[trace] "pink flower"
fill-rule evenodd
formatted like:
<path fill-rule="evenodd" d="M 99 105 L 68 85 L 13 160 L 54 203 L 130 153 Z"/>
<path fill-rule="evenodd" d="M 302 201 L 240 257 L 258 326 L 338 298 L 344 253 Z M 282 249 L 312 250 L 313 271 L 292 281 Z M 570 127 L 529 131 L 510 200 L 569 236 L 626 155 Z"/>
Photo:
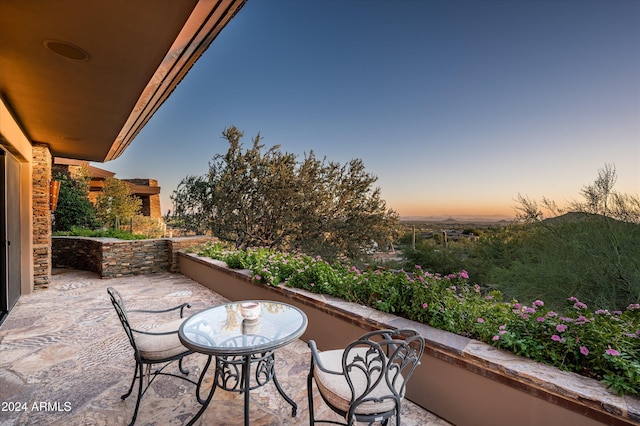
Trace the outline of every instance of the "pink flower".
<path fill-rule="evenodd" d="M 626 308 L 629 310 L 640 310 L 640 304 L 631 304 Z"/>
<path fill-rule="evenodd" d="M 480 317 L 478 319 L 477 317 L 477 322 L 480 323 L 484 323 L 484 319 Z"/>
<path fill-rule="evenodd" d="M 427 309 L 428 305 L 426 302 L 422 304 L 423 309 Z"/>
<path fill-rule="evenodd" d="M 556 330 L 561 333 L 565 331 L 566 331 L 567 327 L 565 324 L 559 324 L 556 326 Z"/>
<path fill-rule="evenodd" d="M 494 335 L 492 339 L 494 341 L 496 341 L 500 339 L 500 336 L 498 335 Z"/>
<path fill-rule="evenodd" d="M 579 300 L 575 297 L 571 297 L 567 299 L 569 302 L 576 302 Z"/>
<path fill-rule="evenodd" d="M 589 351 L 587 347 L 585 346 L 580 346 L 580 350 L 581 354 L 585 355 L 585 356 L 589 354 Z"/>
<path fill-rule="evenodd" d="M 505 330 L 499 330 L 499 334 L 502 335 L 507 333 L 507 331 Z"/>
<path fill-rule="evenodd" d="M 468 272 L 465 270 L 463 270 L 457 275 L 462 278 L 467 279 L 469 278 Z"/>
<path fill-rule="evenodd" d="M 559 336 L 554 334 L 554 335 L 551 336 L 551 338 L 553 341 L 560 342 L 562 341 L 562 338 Z"/>
<path fill-rule="evenodd" d="M 606 350 L 605 353 L 612 356 L 619 356 L 620 354 L 620 352 L 616 350 L 609 347 L 610 348 Z"/>
<path fill-rule="evenodd" d="M 537 307 L 541 307 L 544 306 L 544 302 L 540 300 L 535 300 L 537 301 L 534 301 L 533 305 Z"/>
<path fill-rule="evenodd" d="M 538 322 L 544 322 L 545 320 L 545 318 L 543 317 L 539 317 L 535 320 Z"/>
<path fill-rule="evenodd" d="M 591 321 L 590 319 L 582 315 L 581 315 L 576 319 L 576 323 L 579 324 L 587 323 Z"/>
<path fill-rule="evenodd" d="M 574 308 L 577 309 L 586 309 L 587 307 L 587 305 L 581 302 L 577 302 L 574 304 Z"/>

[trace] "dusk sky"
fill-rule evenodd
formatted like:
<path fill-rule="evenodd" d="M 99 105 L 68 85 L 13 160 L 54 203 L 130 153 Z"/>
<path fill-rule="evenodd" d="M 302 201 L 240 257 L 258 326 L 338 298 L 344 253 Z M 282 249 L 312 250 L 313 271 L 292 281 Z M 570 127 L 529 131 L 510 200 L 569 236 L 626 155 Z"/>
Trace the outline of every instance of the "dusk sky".
<path fill-rule="evenodd" d="M 403 216 L 513 215 L 518 193 L 536 200 L 546 196 L 561 204 L 578 198 L 582 187 L 592 183 L 606 163 L 616 166 L 618 192 L 640 194 L 640 0 L 502 1 L 250 0 L 227 26 L 119 159 L 95 166 L 114 172 L 118 178 L 150 177 L 160 181 L 163 213 L 172 208 L 169 197 L 184 176 L 205 174 L 214 155 L 228 151 L 220 133 L 232 124 L 245 132 L 244 147 L 251 147 L 251 140 L 259 131 L 266 146 L 281 145 L 281 150 L 302 155 L 312 150 L 321 158 L 345 163 L 354 158 L 362 158 L 368 172 L 375 174 L 387 205 Z"/>

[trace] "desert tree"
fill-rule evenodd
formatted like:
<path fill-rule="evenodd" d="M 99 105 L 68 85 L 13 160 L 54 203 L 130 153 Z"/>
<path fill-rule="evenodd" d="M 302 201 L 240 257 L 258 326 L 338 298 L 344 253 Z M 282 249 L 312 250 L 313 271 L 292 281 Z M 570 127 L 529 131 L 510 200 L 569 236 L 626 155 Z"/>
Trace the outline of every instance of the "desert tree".
<path fill-rule="evenodd" d="M 344 165 L 317 158 L 312 151 L 300 159 L 294 154 L 281 151 L 278 145 L 265 149 L 260 134 L 253 138 L 251 147 L 244 149 L 241 140 L 244 133 L 232 126 L 222 132 L 222 137 L 230 144 L 226 154 L 216 154 L 210 162 L 208 174 L 200 177 L 189 176 L 183 180 L 171 196 L 174 206 L 172 221 L 200 231 L 206 229 L 222 240 L 230 242 L 239 248 L 260 246 L 286 250 L 296 250 L 329 258 L 344 256 L 356 259 L 377 245 L 386 244 L 392 237 L 397 224 L 397 214 L 387 208 L 378 188 L 372 188 L 378 178 L 366 172 L 363 161 L 355 159 Z"/>
<path fill-rule="evenodd" d="M 631 223 L 640 224 L 640 199 L 638 194 L 626 194 L 618 192 L 614 188 L 617 181 L 617 174 L 614 164 L 605 164 L 603 168 L 598 170 L 598 175 L 592 184 L 586 185 L 579 191 L 583 199 L 570 201 L 564 208 L 560 206 L 554 201 L 544 196 L 540 202 L 519 194 L 517 198 L 516 218 L 525 223 L 538 222 L 550 217 L 557 216 L 570 212 L 599 216 L 603 218 L 609 218 Z"/>
<path fill-rule="evenodd" d="M 125 223 L 131 220 L 140 210 L 142 202 L 139 198 L 132 195 L 130 190 L 130 186 L 125 182 L 112 177 L 106 177 L 102 191 L 98 196 L 96 202 L 96 209 L 98 218 L 104 222 L 107 226 L 115 227 L 119 223 Z"/>
<path fill-rule="evenodd" d="M 165 221 L 175 227 L 191 233 L 202 235 L 209 231 L 210 227 L 211 205 L 210 207 L 209 185 L 206 176 L 201 176 L 189 175 L 182 180 L 175 191 L 170 196 L 174 207 L 173 211 L 169 210 L 165 217 Z"/>

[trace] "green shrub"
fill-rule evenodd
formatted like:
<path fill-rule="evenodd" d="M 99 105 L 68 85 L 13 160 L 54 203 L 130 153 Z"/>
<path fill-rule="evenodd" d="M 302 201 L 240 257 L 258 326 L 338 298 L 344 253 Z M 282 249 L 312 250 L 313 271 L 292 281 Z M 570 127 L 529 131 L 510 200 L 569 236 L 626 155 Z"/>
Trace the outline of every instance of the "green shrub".
<path fill-rule="evenodd" d="M 404 257 L 408 266 L 418 265 L 427 270 L 434 273 L 438 272 L 442 274 L 447 274 L 459 271 L 464 268 L 464 260 L 468 255 L 470 244 L 462 242 L 452 242 L 445 245 L 441 243 L 437 243 L 435 239 L 430 239 L 416 244 L 415 248 L 407 248 L 403 251 Z"/>
<path fill-rule="evenodd" d="M 85 178 L 72 178 L 64 174 L 58 174 L 55 179 L 60 181 L 60 189 L 56 212 L 54 212 L 53 231 L 69 231 L 75 227 L 95 228 L 100 226 L 100 222 L 96 219 L 96 210 L 87 197 L 88 191 L 88 184 Z"/>
<path fill-rule="evenodd" d="M 527 305 L 514 301 L 504 301 L 501 293 L 495 290 L 491 291 L 469 283 L 469 277 L 466 271 L 444 275 L 427 272 L 418 267 L 410 271 L 374 267 L 364 270 L 340 264 L 330 264 L 319 257 L 282 253 L 264 249 L 253 249 L 245 251 L 228 251 L 218 244 L 206 246 L 200 253 L 251 270 L 254 280 L 269 285 L 284 285 L 333 296 L 388 312 L 444 330 L 483 341 L 487 343 L 562 369 L 602 380 L 613 393 L 639 395 L 640 389 L 640 304 L 630 304 L 624 311 L 590 310 L 588 306 L 574 297 L 569 297 L 563 310 L 551 310 L 539 299 Z"/>
<path fill-rule="evenodd" d="M 54 236 L 75 236 L 92 237 L 115 238 L 123 240 L 138 240 L 148 238 L 144 235 L 140 235 L 132 234 L 131 232 L 117 229 L 101 229 L 97 230 L 78 227 L 73 227 L 67 231 L 58 231 L 53 233 Z"/>
<path fill-rule="evenodd" d="M 547 305 L 556 308 L 562 307 L 568 297 L 576 297 L 588 304 L 611 310 L 619 310 L 640 301 L 640 225 L 599 217 L 586 217 L 575 221 L 562 221 L 513 226 L 492 235 L 483 237 L 474 247 L 472 257 L 465 265 L 476 281 L 489 284 L 509 297 L 524 300 L 544 299 Z"/>

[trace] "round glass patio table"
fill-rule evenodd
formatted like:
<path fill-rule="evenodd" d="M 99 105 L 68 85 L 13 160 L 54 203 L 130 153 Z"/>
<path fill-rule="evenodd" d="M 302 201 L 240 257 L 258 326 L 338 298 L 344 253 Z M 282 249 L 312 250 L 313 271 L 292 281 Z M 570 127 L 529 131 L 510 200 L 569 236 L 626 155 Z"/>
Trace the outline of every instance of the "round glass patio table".
<path fill-rule="evenodd" d="M 262 300 L 253 300 L 228 303 L 210 308 L 195 314 L 184 321 L 179 330 L 179 337 L 184 346 L 194 351 L 208 355 L 208 359 L 198 381 L 196 392 L 197 399 L 202 406 L 189 425 L 193 424 L 204 412 L 209 404 L 217 387 L 225 390 L 244 393 L 244 424 L 249 426 L 249 391 L 264 385 L 272 379 L 279 393 L 292 407 L 292 416 L 296 415 L 297 405 L 282 389 L 277 379 L 274 367 L 274 353 L 275 349 L 285 346 L 302 335 L 307 328 L 307 318 L 303 311 L 289 304 Z M 213 359 L 215 357 L 215 374 L 212 386 L 206 399 L 201 397 L 203 379 Z M 247 306 L 252 305 L 252 309 L 243 309 L 243 305 Z"/>

